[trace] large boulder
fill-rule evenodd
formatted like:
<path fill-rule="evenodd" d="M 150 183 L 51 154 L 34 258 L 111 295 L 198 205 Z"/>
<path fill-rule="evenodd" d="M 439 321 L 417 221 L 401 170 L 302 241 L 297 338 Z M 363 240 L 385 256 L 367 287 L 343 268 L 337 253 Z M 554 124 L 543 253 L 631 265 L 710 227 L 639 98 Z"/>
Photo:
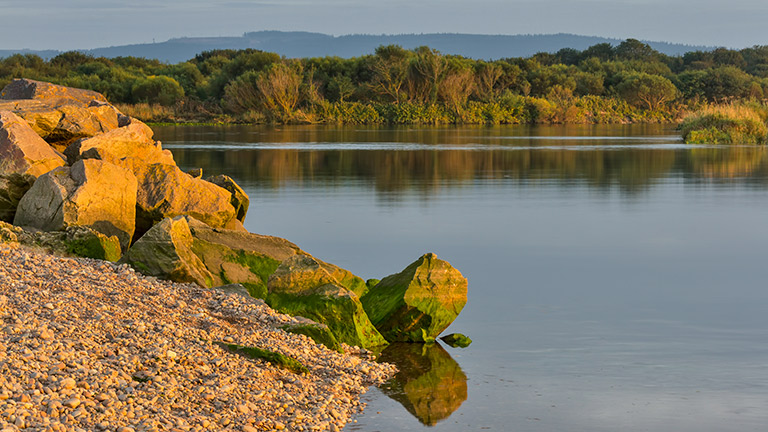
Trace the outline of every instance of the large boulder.
<path fill-rule="evenodd" d="M 7 111 L 0 111 L 0 221 L 11 222 L 13 220 L 18 202 L 21 198 L 32 185 L 37 177 L 65 164 L 64 159 L 30 128 L 26 122 L 11 112 Z"/>
<path fill-rule="evenodd" d="M 0 99 L 10 100 L 19 99 L 53 100 L 68 99 L 83 105 L 87 105 L 94 101 L 106 102 L 106 98 L 99 93 L 94 91 L 62 86 L 44 82 L 27 79 L 14 79 L 12 82 L 5 86 L 0 93 Z"/>
<path fill-rule="evenodd" d="M 201 179 L 192 177 L 174 165 L 161 163 L 156 163 L 145 165 L 137 162 L 134 166 L 134 173 L 138 181 L 138 188 L 136 218 L 136 238 L 141 236 L 154 225 L 165 218 L 183 215 L 188 215 L 215 228 L 227 227 L 230 222 L 235 219 L 235 210 L 231 203 L 231 195 L 227 190 Z M 127 158 L 136 161 L 141 161 L 136 158 Z"/>
<path fill-rule="evenodd" d="M 127 263 L 145 275 L 160 277 L 178 282 L 194 282 L 202 286 L 209 287 L 213 286 L 214 277 L 192 250 L 194 240 L 188 224 L 188 219 L 184 217 L 177 217 L 164 219 L 143 235 L 127 252 L 121 259 L 120 263 Z"/>
<path fill-rule="evenodd" d="M 302 316 L 327 325 L 338 341 L 367 348 L 385 345 L 386 341 L 371 323 L 357 295 L 345 287 L 324 268 L 323 263 L 308 255 L 299 254 L 284 260 L 269 278 L 268 287 L 267 303 L 276 310 L 296 316 Z"/>
<path fill-rule="evenodd" d="M 70 226 L 87 226 L 108 236 L 117 236 L 123 248 L 127 248 L 134 232 L 136 205 L 137 183 L 132 173 L 124 168 L 102 161 L 88 159 L 79 161 L 71 167 L 60 167 L 39 177 L 32 187 L 20 200 L 14 220 L 14 225 L 31 227 L 45 231 L 58 231 Z"/>
<path fill-rule="evenodd" d="M 422 256 L 400 273 L 388 276 L 372 287 L 361 298 L 362 303 L 373 324 L 389 342 L 431 342 L 454 321 L 467 302 L 467 280 L 453 267 L 448 262 L 438 259 L 435 254 L 430 253 Z"/>
<path fill-rule="evenodd" d="M 96 92 L 78 89 L 30 80 L 23 79 L 14 81 L 4 88 L 0 96 L 0 110 L 10 110 L 25 120 L 37 134 L 59 151 L 63 151 L 69 144 L 81 138 L 94 136 L 117 128 L 126 124 L 129 118 L 107 103 L 103 95 Z"/>
<path fill-rule="evenodd" d="M 210 176 L 205 180 L 225 189 L 231 194 L 231 203 L 236 211 L 236 218 L 243 223 L 248 210 L 250 201 L 248 196 L 245 192 L 231 177 L 224 175 Z"/>
<path fill-rule="evenodd" d="M 145 124 L 132 118 L 128 125 L 89 138 L 81 139 L 67 147 L 64 153 L 67 157 L 70 165 L 80 159 L 98 159 L 122 166 L 134 172 L 137 164 L 141 165 L 153 163 L 161 163 L 171 165 L 175 165 L 172 154 L 167 150 L 162 149 L 160 143 L 153 140 L 153 131 Z"/>
<path fill-rule="evenodd" d="M 48 252 L 59 255 L 71 255 L 117 262 L 121 255 L 121 249 L 119 241 L 116 236 L 108 237 L 87 227 L 81 226 L 70 226 L 61 231 L 46 232 L 25 230 L 21 228 L 4 222 L 0 222 L 0 241 L 5 242 L 17 243 L 27 246 L 38 248 L 42 248 Z"/>
<path fill-rule="evenodd" d="M 122 260 L 145 274 L 180 282 L 194 282 L 201 286 L 211 287 L 238 283 L 244 285 L 253 297 L 266 298 L 268 278 L 286 258 L 303 252 L 298 246 L 284 239 L 228 229 L 215 229 L 189 216 L 178 216 L 173 218 L 167 218 L 155 225 L 133 244 Z"/>

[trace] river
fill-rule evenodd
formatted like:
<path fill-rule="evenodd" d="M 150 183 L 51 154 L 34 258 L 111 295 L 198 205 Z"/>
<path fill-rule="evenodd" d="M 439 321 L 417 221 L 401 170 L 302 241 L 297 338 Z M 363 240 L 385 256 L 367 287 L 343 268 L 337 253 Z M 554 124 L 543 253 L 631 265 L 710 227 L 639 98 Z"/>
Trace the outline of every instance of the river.
<path fill-rule="evenodd" d="M 205 175 L 223 173 L 235 178 L 252 198 L 245 226 L 252 232 L 286 237 L 317 257 L 346 268 L 366 279 L 397 273 L 425 252 L 433 252 L 459 269 L 469 279 L 469 299 L 464 311 L 445 333 L 462 332 L 475 340 L 466 350 L 446 346 L 396 345 L 382 352 L 381 359 L 396 362 L 402 371 L 393 381 L 366 394 L 367 409 L 345 431 L 676 431 L 764 431 L 768 418 L 768 151 L 758 146 L 687 146 L 669 124 L 628 126 L 527 126 L 459 128 L 397 127 L 374 128 L 298 126 L 276 128 L 248 126 L 155 127 L 156 135 L 184 169 L 202 168 Z"/>

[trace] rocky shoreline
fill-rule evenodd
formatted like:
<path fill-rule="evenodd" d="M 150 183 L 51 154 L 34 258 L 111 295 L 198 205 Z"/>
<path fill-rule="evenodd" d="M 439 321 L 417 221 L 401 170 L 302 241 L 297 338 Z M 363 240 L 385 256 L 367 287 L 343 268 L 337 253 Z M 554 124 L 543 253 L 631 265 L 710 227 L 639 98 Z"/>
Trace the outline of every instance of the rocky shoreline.
<path fill-rule="evenodd" d="M 110 431 L 291 430 L 301 431 L 340 430 L 361 407 L 359 397 L 371 384 L 380 384 L 393 375 L 396 368 L 368 360 L 365 350 L 344 346 L 347 355 L 332 351 L 304 336 L 281 331 L 282 326 L 300 323 L 301 319 L 277 313 L 261 301 L 236 290 L 200 288 L 197 284 L 179 284 L 140 275 L 128 266 L 93 259 L 59 257 L 13 243 L 0 243 L 0 430 L 81 431 Z M 310 373 L 296 373 L 270 363 L 227 350 L 224 344 L 258 347 L 294 358 L 306 367 Z"/>

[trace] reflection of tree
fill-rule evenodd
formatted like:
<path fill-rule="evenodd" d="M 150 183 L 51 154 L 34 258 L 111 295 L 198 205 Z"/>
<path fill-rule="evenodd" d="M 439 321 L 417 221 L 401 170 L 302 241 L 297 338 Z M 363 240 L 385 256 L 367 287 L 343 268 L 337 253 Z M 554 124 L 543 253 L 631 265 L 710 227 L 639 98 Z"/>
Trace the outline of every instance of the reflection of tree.
<path fill-rule="evenodd" d="M 438 344 L 396 343 L 386 347 L 379 357 L 378 361 L 392 363 L 398 367 L 399 371 L 395 377 L 380 388 L 386 395 L 400 403 L 424 424 L 431 426 L 449 417 L 467 398 L 467 378 L 456 361 Z"/>
<path fill-rule="evenodd" d="M 567 187 L 583 183 L 600 190 L 618 187 L 624 193 L 636 193 L 645 190 L 658 179 L 681 173 L 685 179 L 696 177 L 733 177 L 749 175 L 764 165 L 767 155 L 762 147 L 691 148 L 684 151 L 673 151 L 662 148 L 599 148 L 607 142 L 589 137 L 621 134 L 658 135 L 659 131 L 651 129 L 603 129 L 599 127 L 507 128 L 366 128 L 359 130 L 340 128 L 287 127 L 282 130 L 250 127 L 203 128 L 196 134 L 194 128 L 162 130 L 162 139 L 184 141 L 272 143 L 271 148 L 218 151 L 173 150 L 176 160 L 184 167 L 202 167 L 206 173 L 226 173 L 242 183 L 269 188 L 280 188 L 289 183 L 326 187 L 360 180 L 373 185 L 381 195 L 394 199 L 410 191 L 418 191 L 426 199 L 444 189 L 471 185 L 476 182 L 517 181 L 521 182 L 556 181 Z M 387 143 L 418 143 L 421 149 L 395 150 L 399 144 L 392 144 L 393 149 L 381 150 L 329 149 L 309 151 L 277 148 L 283 143 L 305 143 L 308 148 L 317 143 L 360 143 L 364 145 Z M 563 146 L 562 136 L 580 138 L 568 142 L 567 150 L 549 146 Z M 479 152 L 470 148 L 477 143 L 486 143 Z M 514 139 L 510 137 L 534 135 L 536 139 Z M 433 145 L 440 145 L 440 150 L 424 149 Z M 588 150 L 580 151 L 579 146 L 589 145 Z"/>
<path fill-rule="evenodd" d="M 748 176 L 761 166 L 765 159 L 766 154 L 764 146 L 726 146 L 717 148 L 707 147 L 701 148 L 693 147 L 689 154 L 690 163 L 693 171 L 701 176 L 709 178 L 735 178 Z"/>

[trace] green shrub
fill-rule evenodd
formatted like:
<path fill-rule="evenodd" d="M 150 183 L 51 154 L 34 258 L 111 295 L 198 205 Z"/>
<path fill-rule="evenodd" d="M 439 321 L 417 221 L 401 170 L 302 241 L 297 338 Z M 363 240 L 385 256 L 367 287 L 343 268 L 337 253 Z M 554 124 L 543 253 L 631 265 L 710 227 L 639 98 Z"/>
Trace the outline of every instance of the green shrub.
<path fill-rule="evenodd" d="M 680 126 L 683 137 L 686 143 L 709 144 L 765 144 L 768 133 L 768 128 L 765 122 L 753 108 L 736 105 L 723 105 L 710 107 L 694 113 L 685 118 Z"/>

